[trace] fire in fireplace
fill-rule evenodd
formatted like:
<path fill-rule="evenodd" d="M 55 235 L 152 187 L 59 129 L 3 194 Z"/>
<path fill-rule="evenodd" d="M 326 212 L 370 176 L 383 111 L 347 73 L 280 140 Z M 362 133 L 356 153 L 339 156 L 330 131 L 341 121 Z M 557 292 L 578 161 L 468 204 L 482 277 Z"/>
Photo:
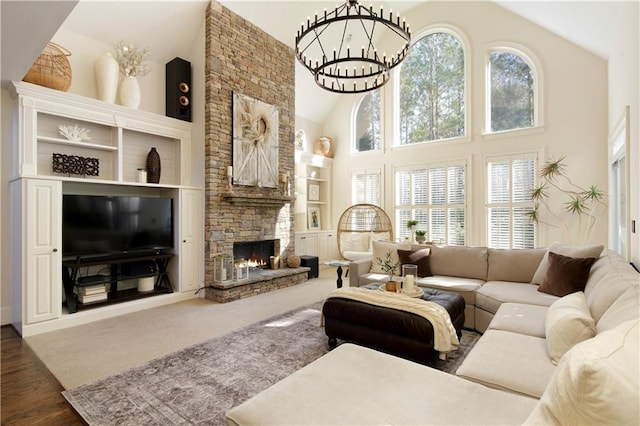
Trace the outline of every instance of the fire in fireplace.
<path fill-rule="evenodd" d="M 249 267 L 255 267 L 263 269 L 270 269 L 270 257 L 275 255 L 276 251 L 276 244 L 280 240 L 259 240 L 261 241 L 233 242 L 233 256 L 236 263 L 242 260 L 247 261 Z"/>

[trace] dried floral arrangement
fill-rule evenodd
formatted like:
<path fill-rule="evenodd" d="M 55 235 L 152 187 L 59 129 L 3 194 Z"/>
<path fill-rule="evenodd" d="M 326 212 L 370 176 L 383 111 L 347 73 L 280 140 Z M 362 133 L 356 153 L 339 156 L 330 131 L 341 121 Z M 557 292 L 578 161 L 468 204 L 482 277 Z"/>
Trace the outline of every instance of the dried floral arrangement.
<path fill-rule="evenodd" d="M 150 66 L 143 61 L 148 60 L 149 52 L 148 48 L 141 49 L 137 44 L 125 41 L 121 41 L 114 46 L 117 61 L 119 65 L 120 73 L 125 76 L 142 77 L 148 74 L 151 70 Z"/>
<path fill-rule="evenodd" d="M 59 134 L 71 141 L 77 142 L 88 141 L 92 139 L 89 135 L 89 130 L 81 127 L 80 128 L 77 124 L 73 126 L 61 125 L 58 126 Z"/>

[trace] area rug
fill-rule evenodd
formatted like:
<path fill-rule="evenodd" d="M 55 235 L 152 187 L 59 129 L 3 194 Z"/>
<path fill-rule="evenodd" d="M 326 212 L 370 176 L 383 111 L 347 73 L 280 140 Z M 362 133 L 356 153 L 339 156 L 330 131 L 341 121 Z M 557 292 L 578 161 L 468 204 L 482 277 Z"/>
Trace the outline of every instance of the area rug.
<path fill-rule="evenodd" d="M 317 303 L 277 316 L 159 358 L 110 377 L 63 392 L 65 398 L 89 425 L 225 425 L 225 412 L 328 352 L 327 338 L 319 325 L 322 302 Z M 453 373 L 477 339 L 479 334 L 464 331 L 459 349 L 444 362 L 438 361 L 433 367 Z"/>

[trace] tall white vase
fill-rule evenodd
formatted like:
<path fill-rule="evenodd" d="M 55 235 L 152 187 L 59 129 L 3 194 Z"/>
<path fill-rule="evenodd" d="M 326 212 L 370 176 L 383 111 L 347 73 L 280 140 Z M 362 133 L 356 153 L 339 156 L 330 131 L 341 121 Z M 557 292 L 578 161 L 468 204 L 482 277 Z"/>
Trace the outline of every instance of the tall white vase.
<path fill-rule="evenodd" d="M 141 99 L 141 92 L 140 88 L 139 83 L 136 77 L 130 76 L 124 76 L 121 81 L 118 92 L 118 103 L 121 105 L 136 109 L 139 107 Z"/>
<path fill-rule="evenodd" d="M 110 52 L 106 52 L 95 61 L 94 66 L 96 80 L 97 98 L 100 100 L 111 103 L 115 103 L 118 86 L 119 68 L 117 61 Z"/>

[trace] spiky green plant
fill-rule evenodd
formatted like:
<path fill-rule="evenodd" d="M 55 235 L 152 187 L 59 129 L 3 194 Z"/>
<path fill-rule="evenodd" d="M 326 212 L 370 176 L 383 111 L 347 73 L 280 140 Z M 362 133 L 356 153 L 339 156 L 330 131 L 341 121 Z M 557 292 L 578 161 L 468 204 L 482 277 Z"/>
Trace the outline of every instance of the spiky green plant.
<path fill-rule="evenodd" d="M 605 195 L 596 185 L 592 185 L 585 189 L 573 183 L 567 175 L 567 167 L 562 156 L 556 160 L 549 160 L 539 170 L 540 184 L 532 190 L 531 197 L 534 202 L 534 207 L 528 214 L 529 218 L 537 223 L 541 223 L 560 230 L 565 240 L 575 244 L 584 244 L 588 242 L 598 220 L 607 210 Z M 564 209 L 554 209 L 548 202 L 555 191 L 568 200 L 563 202 Z M 575 220 L 565 217 L 568 212 Z"/>

